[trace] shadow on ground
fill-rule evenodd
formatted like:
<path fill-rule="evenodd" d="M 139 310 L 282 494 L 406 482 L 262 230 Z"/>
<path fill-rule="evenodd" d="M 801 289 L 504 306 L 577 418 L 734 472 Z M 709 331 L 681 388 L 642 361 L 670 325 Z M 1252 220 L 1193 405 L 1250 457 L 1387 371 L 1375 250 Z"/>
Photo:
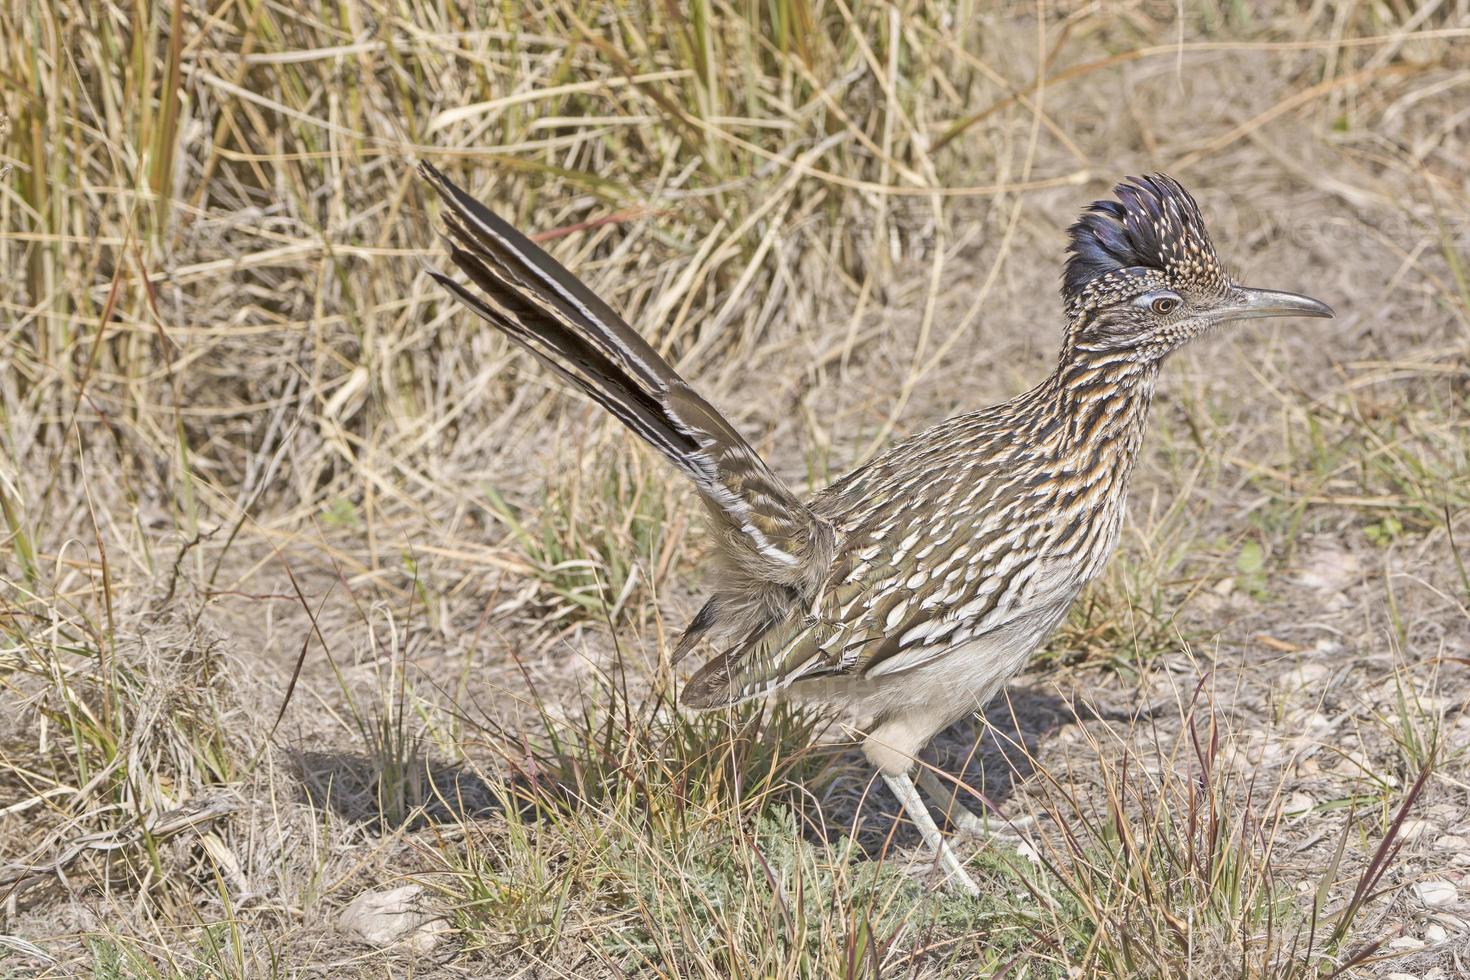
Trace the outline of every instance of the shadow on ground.
<path fill-rule="evenodd" d="M 459 765 L 440 765 L 422 757 L 409 760 L 389 773 L 378 759 L 357 753 L 297 752 L 295 759 L 305 796 L 312 805 L 352 822 L 389 830 L 407 825 L 411 829 L 430 824 L 491 817 L 504 812 L 504 801 L 512 795 L 484 775 Z"/>
<path fill-rule="evenodd" d="M 385 768 L 382 760 L 362 753 L 298 751 L 295 758 L 305 797 L 312 805 L 355 823 L 383 830 L 494 817 L 503 813 L 507 800 L 518 800 L 524 818 L 533 819 L 538 807 L 528 801 L 558 796 L 569 810 L 579 805 L 572 792 L 550 793 L 544 784 L 533 786 L 528 776 L 516 775 L 508 786 L 498 775 L 457 764 L 440 764 L 419 756 Z M 1038 747 L 1063 726 L 1095 716 L 1096 712 L 1049 693 L 1018 686 L 988 707 L 985 724 L 968 718 L 943 731 L 924 752 L 923 761 L 939 770 L 947 786 L 958 780 L 957 802 L 979 814 L 992 808 L 1013 817 L 1006 806 L 1015 786 L 1032 776 Z M 810 793 L 794 793 L 790 798 L 812 842 L 852 837 L 862 852 L 874 858 L 889 848 L 918 845 L 919 833 L 901 813 L 897 802 L 854 744 L 830 746 L 831 760 Z M 946 801 L 932 801 L 938 817 Z"/>

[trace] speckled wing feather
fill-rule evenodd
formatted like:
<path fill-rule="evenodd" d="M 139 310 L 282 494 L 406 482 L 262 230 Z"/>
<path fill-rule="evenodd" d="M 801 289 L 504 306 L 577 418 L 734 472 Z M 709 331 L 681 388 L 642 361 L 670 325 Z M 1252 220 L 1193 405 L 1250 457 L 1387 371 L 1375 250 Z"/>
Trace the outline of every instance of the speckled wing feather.
<path fill-rule="evenodd" d="M 426 163 L 419 168 L 446 203 L 451 259 L 473 284 L 473 289 L 435 271 L 434 277 L 464 304 L 527 349 L 565 381 L 582 390 L 661 453 L 694 482 L 711 516 L 726 569 L 726 588 L 736 594 L 748 594 L 769 586 L 800 586 L 821 580 L 830 551 L 831 528 L 804 506 L 715 408 L 697 394 L 641 336 L 589 289 L 550 256 Z M 690 639 L 697 638 L 710 624 L 697 618 Z"/>
<path fill-rule="evenodd" d="M 902 443 L 818 495 L 811 506 L 839 532 L 832 567 L 811 607 L 796 607 L 708 664 L 685 686 L 684 703 L 706 708 L 754 697 L 794 683 L 834 675 L 873 677 L 913 670 L 952 649 L 1011 629 L 1050 629 L 1083 584 L 1102 567 L 1116 537 L 1119 517 L 1114 482 L 1122 477 L 1117 461 L 1131 452 L 1141 434 L 1121 402 L 1099 396 L 1103 412 L 1076 420 L 1094 426 L 1095 452 L 1063 460 L 1052 456 L 1061 433 L 1047 413 L 1031 410 L 1032 392 L 1004 406 L 947 421 Z"/>

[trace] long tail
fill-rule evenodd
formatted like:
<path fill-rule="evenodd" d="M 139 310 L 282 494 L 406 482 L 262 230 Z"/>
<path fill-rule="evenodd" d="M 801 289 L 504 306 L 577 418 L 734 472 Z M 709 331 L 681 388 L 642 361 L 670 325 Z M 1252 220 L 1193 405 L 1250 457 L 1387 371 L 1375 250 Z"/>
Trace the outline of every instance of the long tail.
<path fill-rule="evenodd" d="M 433 276 L 462 303 L 537 356 L 553 372 L 597 402 L 667 458 L 696 485 L 710 513 L 728 572 L 749 581 L 724 583 L 733 594 L 764 583 L 810 590 L 825 571 L 833 535 L 830 527 L 804 506 L 721 414 L 693 390 L 647 342 L 596 295 L 545 252 L 425 162 L 419 168 L 449 208 L 444 217 L 450 234 L 450 257 L 476 289 L 434 271 Z"/>

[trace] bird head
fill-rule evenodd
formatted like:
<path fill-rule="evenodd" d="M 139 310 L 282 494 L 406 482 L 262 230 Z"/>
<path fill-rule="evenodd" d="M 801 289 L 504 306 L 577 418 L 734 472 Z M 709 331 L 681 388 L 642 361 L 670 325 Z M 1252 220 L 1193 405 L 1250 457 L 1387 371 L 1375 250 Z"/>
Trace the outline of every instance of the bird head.
<path fill-rule="evenodd" d="M 1070 322 L 1067 349 L 1077 354 L 1125 355 L 1131 360 L 1157 360 L 1221 323 L 1267 316 L 1332 317 L 1334 312 L 1320 301 L 1294 293 L 1248 287 L 1235 283 L 1220 265 L 1195 199 L 1176 181 L 1163 173 L 1145 177 L 1130 177 L 1115 187 L 1116 200 L 1095 201 L 1069 230 L 1070 243 L 1062 290 Z"/>

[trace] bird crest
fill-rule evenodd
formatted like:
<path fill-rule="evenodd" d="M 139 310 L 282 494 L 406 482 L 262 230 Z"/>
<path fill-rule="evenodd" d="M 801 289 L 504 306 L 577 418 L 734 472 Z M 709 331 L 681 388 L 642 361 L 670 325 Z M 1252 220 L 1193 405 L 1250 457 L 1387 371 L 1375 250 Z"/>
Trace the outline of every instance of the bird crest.
<path fill-rule="evenodd" d="M 1069 255 L 1064 272 L 1062 292 L 1069 316 L 1075 317 L 1097 307 L 1136 293 L 1140 287 L 1161 286 L 1197 293 L 1219 293 L 1229 285 L 1229 278 L 1220 265 L 1196 201 L 1176 180 L 1162 173 L 1141 177 L 1129 177 L 1114 188 L 1115 200 L 1095 201 L 1069 229 Z"/>

